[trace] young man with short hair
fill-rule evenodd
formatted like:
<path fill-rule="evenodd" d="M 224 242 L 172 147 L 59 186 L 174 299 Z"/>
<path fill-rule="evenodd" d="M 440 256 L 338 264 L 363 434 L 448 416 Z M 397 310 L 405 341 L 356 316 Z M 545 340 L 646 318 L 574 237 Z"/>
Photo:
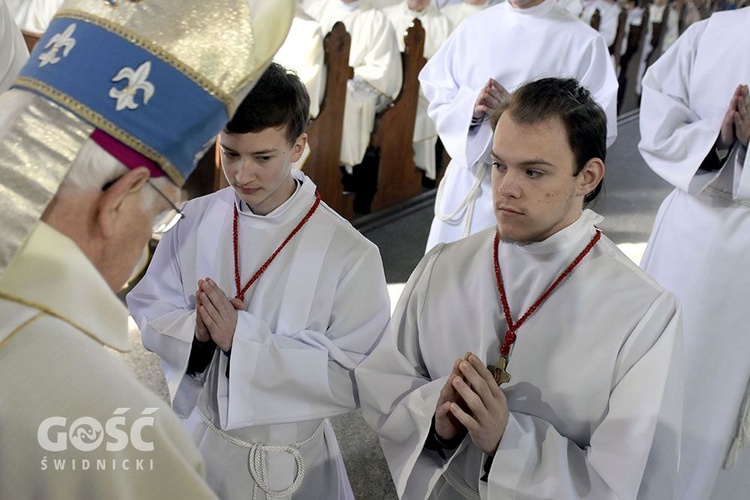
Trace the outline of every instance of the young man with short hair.
<path fill-rule="evenodd" d="M 273 498 L 353 498 L 336 440 L 327 417 L 354 411 L 359 404 L 352 372 L 377 343 L 389 319 L 389 302 L 379 250 L 321 201 L 313 182 L 291 166 L 301 155 L 307 138 L 304 129 L 309 114 L 309 97 L 299 78 L 273 62 L 220 135 L 221 163 L 230 187 L 185 204 L 185 219 L 161 240 L 147 274 L 126 298 L 131 311 L 141 329 L 145 347 L 160 355 L 175 410 L 183 416 L 206 462 L 208 482 L 221 498 L 246 498 L 258 494 Z"/>
<path fill-rule="evenodd" d="M 427 254 L 409 280 L 383 341 L 356 372 L 366 421 L 378 432 L 400 497 L 453 499 L 461 497 L 549 499 L 670 498 L 678 462 L 681 402 L 681 321 L 677 301 L 633 264 L 596 226 L 602 218 L 584 206 L 598 194 L 605 168 L 606 116 L 587 91 L 572 79 L 545 78 L 525 85 L 515 92 L 497 120 L 492 147 L 492 187 L 496 227 L 449 244 L 440 244 Z"/>

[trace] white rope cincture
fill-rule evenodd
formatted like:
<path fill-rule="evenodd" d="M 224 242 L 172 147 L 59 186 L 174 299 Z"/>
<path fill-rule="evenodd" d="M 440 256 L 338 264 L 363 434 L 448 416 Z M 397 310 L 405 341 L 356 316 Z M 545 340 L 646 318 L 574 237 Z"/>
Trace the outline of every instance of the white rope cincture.
<path fill-rule="evenodd" d="M 268 498 L 281 499 L 290 496 L 298 490 L 304 480 L 305 472 L 305 464 L 299 449 L 320 436 L 324 429 L 325 420 L 322 421 L 310 437 L 302 441 L 287 445 L 265 445 L 261 443 L 253 443 L 242 440 L 227 434 L 213 424 L 200 409 L 196 408 L 201 419 L 208 428 L 223 439 L 236 446 L 249 449 L 248 454 L 248 470 L 254 481 L 253 499 L 256 499 L 258 487 L 263 490 Z M 284 452 L 290 454 L 294 458 L 297 468 L 297 472 L 294 480 L 290 486 L 282 490 L 272 490 L 268 483 L 267 456 L 268 452 Z"/>
<path fill-rule="evenodd" d="M 470 233 L 475 206 L 479 193 L 482 181 L 484 177 L 488 164 L 484 162 L 476 162 L 478 167 L 475 176 L 475 180 L 466 196 L 456 209 L 449 214 L 440 214 L 439 207 L 441 207 L 445 181 L 445 177 L 439 184 L 437 190 L 434 214 L 437 219 L 443 222 L 457 222 L 455 219 L 461 212 L 466 211 L 462 233 L 462 238 L 468 236 Z"/>

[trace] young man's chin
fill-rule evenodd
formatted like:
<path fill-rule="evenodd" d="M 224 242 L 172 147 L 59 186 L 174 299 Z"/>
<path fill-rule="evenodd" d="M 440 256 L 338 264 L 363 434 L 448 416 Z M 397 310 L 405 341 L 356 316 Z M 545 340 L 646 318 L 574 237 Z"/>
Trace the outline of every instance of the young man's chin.
<path fill-rule="evenodd" d="M 538 236 L 528 231 L 521 229 L 498 225 L 497 230 L 500 239 L 503 243 L 512 244 L 518 246 L 524 246 L 541 240 Z"/>

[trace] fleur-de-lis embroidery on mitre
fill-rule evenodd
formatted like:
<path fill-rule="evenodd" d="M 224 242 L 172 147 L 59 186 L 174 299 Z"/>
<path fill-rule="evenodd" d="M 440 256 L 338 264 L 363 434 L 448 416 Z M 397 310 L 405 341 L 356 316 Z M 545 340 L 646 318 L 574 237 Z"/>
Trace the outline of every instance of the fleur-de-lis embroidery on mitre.
<path fill-rule="evenodd" d="M 45 50 L 49 48 L 50 50 L 41 54 L 38 58 L 40 61 L 39 67 L 42 67 L 48 64 L 55 64 L 61 60 L 58 53 L 61 48 L 63 49 L 62 54 L 63 57 L 67 57 L 70 52 L 77 42 L 72 36 L 77 25 L 73 23 L 66 28 L 62 33 L 57 33 L 49 40 L 45 46 Z"/>
<path fill-rule="evenodd" d="M 135 102 L 135 97 L 139 89 L 143 91 L 143 104 L 146 105 L 155 92 L 155 88 L 153 84 L 147 81 L 151 67 L 150 61 L 146 61 L 135 70 L 129 67 L 123 67 L 111 81 L 117 82 L 123 79 L 127 79 L 128 83 L 122 90 L 112 87 L 109 92 L 110 97 L 117 100 L 116 106 L 116 110 L 120 111 L 124 109 L 136 109 L 140 106 Z"/>

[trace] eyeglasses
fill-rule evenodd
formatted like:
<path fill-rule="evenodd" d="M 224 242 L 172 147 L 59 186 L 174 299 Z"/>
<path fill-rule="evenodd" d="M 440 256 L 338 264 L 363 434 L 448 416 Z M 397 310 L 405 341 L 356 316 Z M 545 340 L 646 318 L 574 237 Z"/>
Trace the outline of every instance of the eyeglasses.
<path fill-rule="evenodd" d="M 168 202 L 171 208 L 161 212 L 156 215 L 152 223 L 152 234 L 161 235 L 165 233 L 175 226 L 179 220 L 184 217 L 184 213 L 160 190 L 148 179 L 147 184 L 153 188 L 162 198 Z M 105 191 L 121 178 L 121 176 L 108 182 L 102 187 L 102 191 Z"/>
<path fill-rule="evenodd" d="M 171 208 L 157 214 L 152 223 L 152 234 L 164 234 L 177 224 L 178 221 L 184 217 L 184 213 L 161 191 L 148 179 L 147 184 L 153 188 L 162 198 L 168 202 Z"/>

